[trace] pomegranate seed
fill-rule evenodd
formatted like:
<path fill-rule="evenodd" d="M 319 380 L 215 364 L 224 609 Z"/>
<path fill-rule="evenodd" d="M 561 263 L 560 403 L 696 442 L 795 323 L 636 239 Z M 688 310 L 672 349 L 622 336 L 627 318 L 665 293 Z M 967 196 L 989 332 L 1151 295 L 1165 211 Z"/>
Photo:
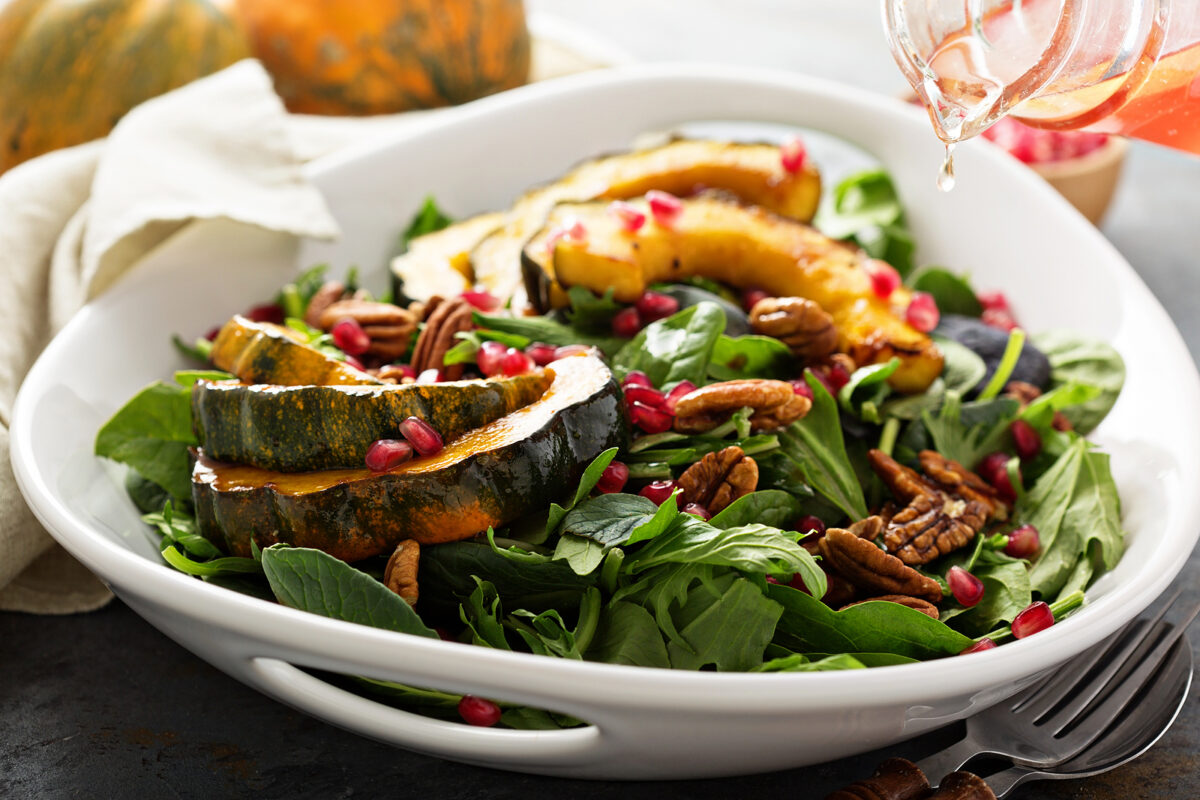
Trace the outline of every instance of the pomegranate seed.
<path fill-rule="evenodd" d="M 812 401 L 814 397 L 812 390 L 805 379 L 801 378 L 788 381 L 792 386 L 794 394 L 802 396 Z"/>
<path fill-rule="evenodd" d="M 535 362 L 529 355 L 515 348 L 508 348 L 501 362 L 502 371 L 505 376 L 511 377 L 523 374 L 532 371 L 535 367 Z"/>
<path fill-rule="evenodd" d="M 663 227 L 672 227 L 682 213 L 683 205 L 680 199 L 669 193 L 657 190 L 650 190 L 645 195 L 648 202 L 651 215 L 656 223 Z"/>
<path fill-rule="evenodd" d="M 330 331 L 334 344 L 348 355 L 355 356 L 363 354 L 370 346 L 370 339 L 361 326 L 356 320 L 347 317 L 340 320 L 334 324 Z"/>
<path fill-rule="evenodd" d="M 751 311 L 756 304 L 762 300 L 772 297 L 766 290 L 755 287 L 751 287 L 743 290 L 741 294 L 742 307 L 747 312 Z"/>
<path fill-rule="evenodd" d="M 777 579 L 770 575 L 766 575 L 765 579 L 767 583 L 778 585 L 787 585 L 794 576 L 789 577 L 788 581 L 781 581 Z"/>
<path fill-rule="evenodd" d="M 525 353 L 530 357 L 537 366 L 545 366 L 556 359 L 557 348 L 550 344 L 535 342 L 530 345 L 525 349 Z"/>
<path fill-rule="evenodd" d="M 1027 559 L 1036 554 L 1040 547 L 1040 534 L 1035 526 L 1027 524 L 1019 527 L 1008 534 L 1008 541 L 1004 548 L 1004 552 L 1011 557 Z"/>
<path fill-rule="evenodd" d="M 973 653 L 982 652 L 998 647 L 994 640 L 988 638 L 984 638 L 961 651 L 958 655 L 963 655 Z"/>
<path fill-rule="evenodd" d="M 502 714 L 500 707 L 492 701 L 471 695 L 464 695 L 458 705 L 458 711 L 463 720 L 472 726 L 487 727 L 492 727 L 500 721 Z"/>
<path fill-rule="evenodd" d="M 998 452 L 990 454 L 984 458 L 980 465 L 978 473 L 997 490 L 998 495 L 1007 502 L 1011 503 L 1016 500 L 1016 493 L 1007 470 L 1007 463 L 1011 457 L 1008 453 Z"/>
<path fill-rule="evenodd" d="M 933 296 L 927 293 L 918 291 L 912 293 L 912 298 L 906 312 L 906 320 L 909 325 L 921 332 L 927 333 L 932 331 L 936 328 L 940 318 L 940 314 Z"/>
<path fill-rule="evenodd" d="M 850 381 L 851 375 L 847 368 L 842 364 L 836 362 L 830 366 L 828 374 L 829 380 L 834 389 L 833 395 L 839 392 Z"/>
<path fill-rule="evenodd" d="M 502 303 L 500 299 L 485 291 L 469 291 L 461 293 L 460 297 L 476 309 L 482 312 L 491 312 L 497 310 L 501 307 Z"/>
<path fill-rule="evenodd" d="M 674 415 L 677 403 L 685 396 L 697 390 L 697 388 L 691 381 L 682 380 L 665 396 L 664 409 Z"/>
<path fill-rule="evenodd" d="M 1022 419 L 1017 419 L 1010 424 L 1010 432 L 1013 438 L 1016 452 L 1019 457 L 1023 459 L 1033 458 L 1041 452 L 1042 442 L 1039 432 L 1027 421 Z"/>
<path fill-rule="evenodd" d="M 605 469 L 596 485 L 597 490 L 605 494 L 621 492 L 629 479 L 629 469 L 627 465 L 619 461 L 613 460 Z"/>
<path fill-rule="evenodd" d="M 802 140 L 798 137 L 794 137 L 780 146 L 781 165 L 787 173 L 799 173 L 807 161 L 807 150 Z"/>
<path fill-rule="evenodd" d="M 426 422 L 415 416 L 410 416 L 400 423 L 400 432 L 405 438 L 421 456 L 429 456 L 440 452 L 443 448 L 443 441 L 441 435 Z"/>
<path fill-rule="evenodd" d="M 251 321 L 261 323 L 265 322 L 277 324 L 283 324 L 285 321 L 285 311 L 281 306 L 272 303 L 255 306 L 247 311 L 243 316 Z"/>
<path fill-rule="evenodd" d="M 1016 615 L 1011 626 L 1014 637 L 1019 639 L 1027 637 L 1046 629 L 1053 625 L 1055 621 L 1053 614 L 1049 606 L 1044 601 L 1038 601 L 1033 603 Z"/>
<path fill-rule="evenodd" d="M 625 400 L 629 406 L 636 402 L 659 410 L 666 411 L 667 397 L 658 390 L 639 385 L 629 385 L 624 388 Z"/>
<path fill-rule="evenodd" d="M 216 326 L 212 328 L 205 334 L 204 338 L 209 341 L 215 341 L 220 332 L 221 328 L 220 326 Z"/>
<path fill-rule="evenodd" d="M 589 355 L 593 353 L 593 348 L 585 345 L 577 344 L 555 347 L 554 356 L 555 360 L 568 357 L 583 355 Z"/>
<path fill-rule="evenodd" d="M 807 586 L 803 581 L 802 575 L 795 572 L 787 582 L 789 586 L 811 596 L 811 593 Z"/>
<path fill-rule="evenodd" d="M 635 307 L 641 319 L 646 323 L 652 322 L 670 316 L 678 311 L 680 306 L 679 301 L 673 297 L 655 291 L 645 291 L 636 302 Z"/>
<path fill-rule="evenodd" d="M 982 313 L 980 318 L 983 323 L 989 326 L 1006 332 L 1010 332 L 1018 326 L 1017 322 L 1009 312 L 1000 310 L 990 309 L 985 309 Z"/>
<path fill-rule="evenodd" d="M 639 402 L 632 402 L 630 406 L 630 413 L 633 423 L 647 433 L 660 433 L 671 429 L 674 419 L 672 415 L 663 410 L 654 408 Z"/>
<path fill-rule="evenodd" d="M 826 529 L 825 523 L 819 518 L 814 515 L 805 515 L 796 522 L 793 529 L 806 534 L 814 532 L 819 535 L 824 533 Z"/>
<path fill-rule="evenodd" d="M 630 307 L 622 310 L 613 317 L 612 324 L 613 333 L 618 336 L 624 338 L 632 338 L 642 329 L 643 323 L 636 307 Z"/>
<path fill-rule="evenodd" d="M 812 375 L 818 379 L 828 393 L 836 397 L 837 390 L 830 378 L 827 370 L 821 369 L 816 370 L 806 369 L 805 372 Z"/>
<path fill-rule="evenodd" d="M 622 387 L 635 386 L 642 386 L 650 388 L 654 388 L 653 384 L 645 373 L 637 370 L 629 371 L 622 382 Z"/>
<path fill-rule="evenodd" d="M 955 599 L 962 605 L 966 607 L 972 607 L 978 604 L 983 597 L 985 588 L 982 582 L 978 578 L 959 566 L 952 566 L 948 572 L 946 578 Z"/>
<path fill-rule="evenodd" d="M 694 515 L 705 521 L 712 519 L 712 514 L 703 505 L 696 503 L 688 503 L 682 509 L 683 513 Z"/>
<path fill-rule="evenodd" d="M 616 200 L 609 205 L 608 212 L 617 219 L 623 230 L 629 233 L 634 233 L 642 227 L 646 220 L 646 215 L 630 203 Z"/>
<path fill-rule="evenodd" d="M 658 480 L 650 483 L 639 491 L 639 495 L 648 499 L 658 505 L 660 505 L 671 496 L 676 487 L 676 483 L 672 480 Z"/>
<path fill-rule="evenodd" d="M 983 308 L 986 309 L 1010 312 L 1010 306 L 1006 296 L 1002 291 L 996 290 L 978 292 L 976 296 Z"/>
<path fill-rule="evenodd" d="M 351 355 L 346 355 L 344 360 L 346 364 L 360 371 L 365 371 L 366 369 L 365 365 L 357 358 Z"/>
<path fill-rule="evenodd" d="M 888 299 L 901 284 L 901 277 L 897 270 L 888 263 L 878 259 L 869 259 L 864 266 L 871 281 L 872 289 L 877 296 L 883 299 Z"/>
<path fill-rule="evenodd" d="M 508 349 L 504 344 L 494 341 L 487 341 L 482 343 L 476 355 L 477 365 L 484 376 L 493 376 L 501 373 L 503 368 L 503 362 Z"/>
<path fill-rule="evenodd" d="M 380 439 L 371 444 L 365 456 L 365 463 L 368 469 L 375 472 L 384 472 L 408 461 L 413 457 L 413 448 L 408 442 L 394 439 Z"/>
<path fill-rule="evenodd" d="M 440 383 L 443 379 L 441 371 L 435 368 L 429 368 L 418 374 L 414 382 L 416 384 L 423 385 Z"/>

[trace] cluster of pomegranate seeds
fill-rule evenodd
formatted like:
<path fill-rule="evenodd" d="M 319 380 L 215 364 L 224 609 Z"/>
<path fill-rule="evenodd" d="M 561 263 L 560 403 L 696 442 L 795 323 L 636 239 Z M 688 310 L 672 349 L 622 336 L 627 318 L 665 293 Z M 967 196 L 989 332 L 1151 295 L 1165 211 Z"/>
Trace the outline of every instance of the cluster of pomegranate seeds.
<path fill-rule="evenodd" d="M 789 380 L 795 394 L 805 397 L 811 401 L 814 399 L 813 391 L 804 378 Z"/>
<path fill-rule="evenodd" d="M 416 416 L 410 416 L 401 422 L 399 426 L 400 432 L 404 437 L 421 456 L 431 456 L 443 450 L 443 440 L 440 434 L 427 423 Z"/>
<path fill-rule="evenodd" d="M 780 146 L 781 165 L 786 172 L 794 174 L 802 171 L 807 159 L 807 150 L 803 141 L 798 137 L 793 137 Z"/>
<path fill-rule="evenodd" d="M 652 291 L 645 291 L 635 303 L 635 307 L 644 325 L 670 316 L 676 313 L 681 308 L 678 300 L 668 295 Z"/>
<path fill-rule="evenodd" d="M 338 321 L 331 327 L 330 334 L 335 345 L 349 356 L 357 356 L 365 353 L 370 346 L 370 338 L 356 320 L 348 317 Z"/>
<path fill-rule="evenodd" d="M 641 386 L 649 388 L 654 388 L 652 383 L 649 378 L 644 372 L 637 370 L 633 370 L 628 372 L 622 382 L 622 388 L 633 386 Z"/>
<path fill-rule="evenodd" d="M 373 472 L 383 472 L 394 468 L 410 460 L 414 453 L 413 448 L 408 442 L 394 439 L 380 439 L 371 444 L 365 456 L 365 466 Z"/>
<path fill-rule="evenodd" d="M 1004 118 L 984 132 L 984 137 L 992 141 L 1026 164 L 1041 164 L 1081 157 L 1095 151 L 1106 144 L 1108 136 L 1104 134 L 1073 131 L 1056 131 L 1035 129 L 1010 118 Z"/>
<path fill-rule="evenodd" d="M 680 399 L 696 390 L 696 386 L 690 381 L 680 381 L 667 395 L 653 387 L 648 377 L 640 371 L 632 371 L 625 378 L 622 383 L 625 400 L 632 420 L 636 426 L 646 433 L 660 433 L 672 429 L 676 406 Z"/>
<path fill-rule="evenodd" d="M 1040 601 L 1033 603 L 1017 614 L 1012 623 L 1011 629 L 1015 638 L 1024 638 L 1051 627 L 1055 621 L 1053 613 L 1047 603 Z"/>
<path fill-rule="evenodd" d="M 864 266 L 870 280 L 873 292 L 882 299 L 888 299 L 901 284 L 901 278 L 899 272 L 887 262 L 877 259 L 869 259 Z"/>
<path fill-rule="evenodd" d="M 998 647 L 993 639 L 985 638 L 978 641 L 961 651 L 959 655 L 981 652 Z"/>
<path fill-rule="evenodd" d="M 662 433 L 671 429 L 674 421 L 674 416 L 662 409 L 656 408 L 637 401 L 629 403 L 631 419 L 635 425 L 648 434 Z"/>
<path fill-rule="evenodd" d="M 953 595 L 958 602 L 965 607 L 972 607 L 978 604 L 983 597 L 985 588 L 981 580 L 960 566 L 952 566 L 948 572 L 946 578 Z"/>
<path fill-rule="evenodd" d="M 476 354 L 476 360 L 478 368 L 483 375 L 489 377 L 500 374 L 503 369 L 503 361 L 508 349 L 503 343 L 494 341 L 487 341 L 482 343 Z"/>
<path fill-rule="evenodd" d="M 1039 432 L 1027 421 L 1020 418 L 1011 423 L 1010 430 L 1014 443 L 1014 447 L 1018 456 L 1022 459 L 1029 459 L 1038 455 L 1042 447 L 1042 442 Z"/>
<path fill-rule="evenodd" d="M 996 452 L 988 455 L 981 461 L 977 471 L 979 475 L 996 489 L 1000 498 L 1010 503 L 1015 502 L 1017 495 L 1007 471 L 1007 464 L 1011 457 L 1008 453 Z"/>
<path fill-rule="evenodd" d="M 1003 292 L 995 290 L 976 293 L 977 298 L 983 307 L 983 311 L 981 315 L 981 321 L 990 326 L 1010 333 L 1018 324 L 1012 311 L 1007 298 Z"/>
<path fill-rule="evenodd" d="M 417 375 L 414 382 L 419 385 L 434 384 L 442 382 L 443 376 L 440 370 L 435 368 L 430 368 L 423 371 Z"/>
<path fill-rule="evenodd" d="M 741 301 L 743 309 L 749 313 L 757 303 L 772 296 L 766 290 L 756 287 L 749 287 L 742 290 L 741 295 Z"/>
<path fill-rule="evenodd" d="M 811 374 L 818 379 L 832 396 L 836 397 L 839 391 L 850 381 L 851 375 L 847 368 L 840 362 L 835 362 L 825 367 L 820 367 L 816 369 L 807 369 L 806 372 Z M 813 400 L 811 388 L 806 386 L 809 390 L 807 394 L 798 388 L 794 381 L 793 388 L 795 393 L 804 395 Z"/>
<path fill-rule="evenodd" d="M 643 323 L 635 306 L 620 310 L 613 318 L 611 324 L 614 335 L 624 338 L 632 338 L 642 329 Z"/>
<path fill-rule="evenodd" d="M 645 195 L 652 216 L 655 222 L 662 227 L 669 228 L 673 226 L 683 212 L 683 204 L 679 198 L 669 193 L 657 190 L 650 190 Z"/>
<path fill-rule="evenodd" d="M 649 499 L 657 505 L 661 505 L 667 499 L 671 496 L 677 486 L 674 480 L 660 480 L 651 482 L 639 491 L 639 495 Z"/>
<path fill-rule="evenodd" d="M 691 514 L 705 521 L 711 520 L 712 514 L 703 505 L 696 503 L 688 503 L 682 508 L 683 513 Z"/>
<path fill-rule="evenodd" d="M 501 369 L 504 375 L 508 377 L 512 377 L 532 371 L 535 367 L 535 362 L 529 355 L 515 348 L 510 347 L 506 350 L 501 362 Z"/>
<path fill-rule="evenodd" d="M 814 532 L 819 535 L 823 534 L 826 529 L 825 523 L 819 518 L 814 515 L 805 515 L 798 520 L 793 527 L 794 530 L 807 534 Z"/>
<path fill-rule="evenodd" d="M 637 232 L 645 224 L 646 215 L 630 203 L 620 200 L 616 200 L 609 204 L 608 211 L 618 222 L 624 231 L 631 233 Z"/>
<path fill-rule="evenodd" d="M 461 293 L 460 297 L 476 309 L 482 312 L 492 312 L 497 310 L 501 307 L 502 303 L 500 299 L 485 291 L 469 291 Z"/>
<path fill-rule="evenodd" d="M 255 306 L 245 312 L 242 316 L 251 321 L 261 323 L 265 323 L 283 324 L 285 321 L 285 312 L 283 308 L 277 304 L 272 303 Z"/>
<path fill-rule="evenodd" d="M 562 225 L 555 227 L 547 237 L 545 244 L 547 254 L 553 256 L 557 244 L 563 240 L 578 243 L 587 241 L 588 233 L 586 227 L 580 220 L 569 220 Z"/>
<path fill-rule="evenodd" d="M 1004 552 L 1011 557 L 1027 559 L 1036 554 L 1040 547 L 1040 533 L 1034 525 L 1025 524 L 1008 533 L 1008 541 L 1004 548 Z"/>
<path fill-rule="evenodd" d="M 526 347 L 525 352 L 533 361 L 538 366 L 544 367 L 558 358 L 557 354 L 558 348 L 552 345 L 539 342 L 535 342 Z"/>
<path fill-rule="evenodd" d="M 906 322 L 916 330 L 926 333 L 933 331 L 937 326 L 940 319 L 940 313 L 933 296 L 925 292 L 916 291 L 912 293 L 912 297 L 905 315 Z"/>
<path fill-rule="evenodd" d="M 482 727 L 492 727 L 500 721 L 502 713 L 500 707 L 492 701 L 471 695 L 464 695 L 458 705 L 458 711 L 463 720 L 471 725 Z"/>
<path fill-rule="evenodd" d="M 697 386 L 689 380 L 682 380 L 665 396 L 663 408 L 670 413 L 674 414 L 678 401 L 683 397 L 697 390 Z"/>
<path fill-rule="evenodd" d="M 621 492 L 629 479 L 629 467 L 622 462 L 613 460 L 603 471 L 596 485 L 596 489 L 602 493 L 607 494 Z"/>

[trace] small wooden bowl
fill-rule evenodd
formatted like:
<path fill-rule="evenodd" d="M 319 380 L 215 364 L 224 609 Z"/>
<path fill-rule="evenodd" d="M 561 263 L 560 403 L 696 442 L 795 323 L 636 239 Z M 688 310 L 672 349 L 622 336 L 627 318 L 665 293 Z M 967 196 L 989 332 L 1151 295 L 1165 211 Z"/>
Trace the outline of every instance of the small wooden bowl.
<path fill-rule="evenodd" d="M 1095 224 L 1099 224 L 1113 197 L 1128 146 L 1126 139 L 1113 136 L 1101 147 L 1082 156 L 1058 161 L 1030 164 L 1031 168 L 1047 181 L 1088 219 Z"/>

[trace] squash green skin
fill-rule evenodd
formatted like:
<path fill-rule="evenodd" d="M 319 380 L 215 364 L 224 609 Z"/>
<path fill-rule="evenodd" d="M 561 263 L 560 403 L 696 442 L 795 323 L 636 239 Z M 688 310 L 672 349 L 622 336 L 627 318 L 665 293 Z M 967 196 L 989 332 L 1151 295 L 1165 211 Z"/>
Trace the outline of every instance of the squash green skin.
<path fill-rule="evenodd" d="M 380 380 L 345 363 L 334 359 L 299 340 L 299 334 L 291 329 L 270 323 L 257 323 L 236 315 L 222 327 L 213 343 L 211 359 L 217 367 L 235 375 L 247 384 L 271 384 L 288 386 L 309 385 L 383 385 Z"/>
<path fill-rule="evenodd" d="M 384 553 L 406 538 L 429 544 L 466 539 L 563 498 L 574 487 L 589 462 L 606 448 L 628 444 L 629 425 L 619 387 L 603 362 L 592 356 L 575 356 L 556 361 L 547 368 L 554 380 L 540 400 L 454 440 L 436 456 L 418 459 L 382 474 L 363 469 L 297 473 L 284 473 L 213 461 L 200 452 L 192 477 L 199 532 L 234 555 L 249 556 L 251 539 L 264 548 L 278 542 L 320 549 L 349 562 Z"/>
<path fill-rule="evenodd" d="M 294 386 L 248 385 L 236 381 L 196 382 L 191 393 L 193 426 L 207 456 L 215 460 L 248 464 L 266 469 L 289 472 L 361 467 L 372 441 L 400 437 L 399 424 L 411 415 L 427 421 L 447 442 L 534 402 L 547 388 L 551 379 L 540 372 L 497 380 L 378 386 Z"/>

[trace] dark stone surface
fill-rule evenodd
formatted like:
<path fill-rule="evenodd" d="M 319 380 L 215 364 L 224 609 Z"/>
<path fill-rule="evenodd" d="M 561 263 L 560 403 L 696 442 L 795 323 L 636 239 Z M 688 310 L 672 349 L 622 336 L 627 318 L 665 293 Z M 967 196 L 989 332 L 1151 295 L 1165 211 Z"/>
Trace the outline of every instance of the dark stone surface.
<path fill-rule="evenodd" d="M 458 800 L 481 798 L 695 798 L 762 797 L 821 798 L 836 787 L 868 774 L 882 758 L 895 755 L 918 759 L 953 740 L 954 727 L 878 752 L 813 767 L 765 775 L 710 781 L 624 784 L 559 780 L 473 768 L 393 749 L 326 725 L 259 695 L 204 663 L 156 631 L 118 601 L 94 614 L 54 618 L 0 613 L 0 798 L 183 798 L 250 797 L 331 798 L 388 796 Z M 1200 293 L 1200 227 L 1195 224 L 1200 206 L 1200 161 L 1140 146 L 1133 151 L 1124 185 L 1104 230 L 1135 266 L 1180 326 L 1195 358 L 1200 351 L 1200 323 L 1196 315 Z M 1080 781 L 1033 784 L 1018 790 L 1014 797 L 1141 800 L 1200 797 L 1200 708 L 1192 697 L 1170 732 L 1143 758 L 1110 773 Z M 1196 599 L 1200 560 L 1194 553 L 1179 581 L 1187 596 Z"/>

